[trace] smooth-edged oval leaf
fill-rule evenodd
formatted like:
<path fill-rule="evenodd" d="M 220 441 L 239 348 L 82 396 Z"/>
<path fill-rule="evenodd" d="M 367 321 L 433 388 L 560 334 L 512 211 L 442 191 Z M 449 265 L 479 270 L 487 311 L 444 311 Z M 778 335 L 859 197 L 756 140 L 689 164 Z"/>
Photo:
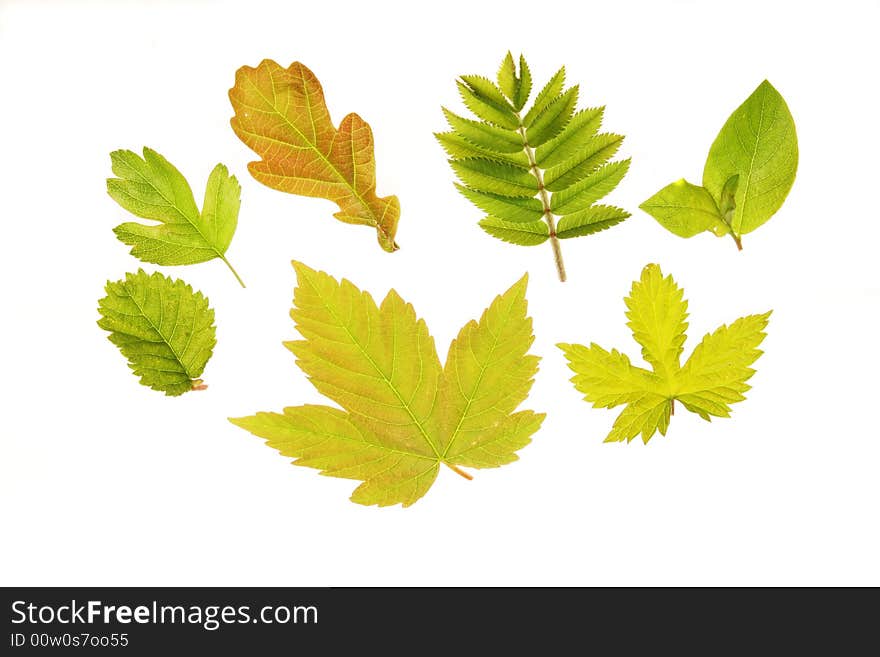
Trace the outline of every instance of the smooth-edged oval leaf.
<path fill-rule="evenodd" d="M 510 222 L 532 222 L 541 221 L 544 211 L 542 203 L 537 199 L 533 198 L 511 197 L 477 191 L 456 183 L 457 189 L 476 206 L 488 214 Z"/>
<path fill-rule="evenodd" d="M 553 194 L 551 200 L 551 208 L 554 214 L 561 215 L 570 214 L 585 209 L 608 194 L 613 191 L 628 171 L 631 160 L 627 159 L 604 165 L 575 184 Z"/>
<path fill-rule="evenodd" d="M 532 106 L 523 119 L 523 123 L 527 128 L 531 126 L 535 120 L 546 108 L 550 103 L 562 93 L 565 80 L 565 68 L 563 65 L 554 75 L 539 92 Z"/>
<path fill-rule="evenodd" d="M 334 217 L 344 222 L 374 227 L 381 249 L 390 252 L 399 248 L 394 240 L 400 213 L 399 201 L 396 196 L 378 197 L 376 193 L 376 173 L 372 129 L 358 114 L 348 114 L 341 122 L 338 129 L 334 126 L 324 99 L 322 86 L 312 71 L 297 61 L 285 69 L 272 60 L 265 60 L 255 68 L 244 66 L 236 72 L 235 86 L 228 92 L 235 114 L 230 123 L 237 136 L 262 159 L 248 164 L 251 175 L 264 185 L 288 193 L 328 199 L 340 207 Z"/>
<path fill-rule="evenodd" d="M 727 233 L 727 228 L 711 195 L 705 188 L 691 184 L 683 178 L 666 186 L 644 202 L 639 207 L 653 217 L 669 231 L 681 237 L 688 238 L 707 230 L 722 230 Z"/>
<path fill-rule="evenodd" d="M 475 145 L 468 140 L 453 132 L 435 133 L 435 137 L 449 156 L 453 159 L 485 159 L 504 163 L 527 170 L 530 165 L 527 155 L 522 150 L 512 153 L 504 153 L 485 149 Z"/>
<path fill-rule="evenodd" d="M 149 226 L 138 222 L 125 222 L 113 229 L 120 241 L 132 247 L 130 254 L 144 262 L 169 266 L 195 264 L 218 258 L 227 264 L 241 284 L 241 280 L 225 256 L 236 229 L 240 203 L 240 185 L 223 164 L 217 164 L 208 178 L 202 212 L 197 209 L 191 187 L 180 171 L 161 155 L 150 148 L 144 147 L 142 158 L 130 150 L 118 150 L 110 154 L 113 173 L 118 177 L 107 179 L 107 193 L 122 207 L 137 216 L 157 223 Z"/>
<path fill-rule="evenodd" d="M 722 190 L 732 176 L 739 175 L 734 214 L 731 226 L 735 235 L 745 234 L 754 230 L 767 221 L 782 205 L 794 182 L 798 163 L 798 145 L 794 121 L 785 100 L 766 79 L 729 117 L 710 148 L 703 174 L 703 185 L 716 201 L 720 201 Z"/>
<path fill-rule="evenodd" d="M 561 218 L 557 226 L 557 236 L 561 239 L 565 239 L 583 236 L 599 232 L 620 223 L 630 216 L 629 212 L 613 206 L 595 205 L 575 213 L 567 215 Z"/>
<path fill-rule="evenodd" d="M 597 133 L 602 121 L 604 107 L 587 109 L 577 112 L 559 135 L 536 149 L 536 161 L 543 168 L 548 168 L 562 163 L 575 155 L 588 144 L 590 139 Z"/>
<path fill-rule="evenodd" d="M 298 280 L 291 315 L 303 339 L 287 344 L 297 357 L 297 363 L 319 391 L 340 405 L 342 409 L 313 405 L 285 408 L 283 413 L 260 413 L 230 421 L 266 440 L 269 445 L 302 466 L 313 467 L 328 475 L 362 481 L 350 499 L 363 505 L 412 505 L 430 489 L 441 463 L 471 479 L 459 466 L 479 468 L 497 467 L 513 461 L 540 425 L 544 414 L 515 410 L 530 391 L 538 360 L 527 352 L 534 340 L 525 302 L 526 276 L 493 301 L 478 322 L 467 322 L 450 348 L 445 368 L 440 367 L 433 341 L 423 320 L 417 318 L 412 307 L 391 290 L 378 307 L 370 295 L 345 280 L 340 281 L 295 262 Z"/>
<path fill-rule="evenodd" d="M 108 281 L 105 288 L 106 296 L 99 301 L 100 318 L 98 326 L 109 332 L 108 339 L 117 346 L 142 384 L 170 396 L 176 396 L 202 386 L 201 376 L 215 346 L 214 311 L 210 308 L 208 299 L 179 279 L 173 280 L 158 273 L 150 275 L 140 270 L 116 282 Z"/>
<path fill-rule="evenodd" d="M 512 107 L 504 99 L 503 104 L 485 96 L 469 85 L 461 82 L 457 82 L 458 89 L 464 103 L 476 116 L 501 128 L 518 129 L 519 122 Z M 483 80 L 494 88 L 491 82 L 484 78 L 475 78 L 475 76 L 463 76 L 462 79 L 478 79 Z M 500 91 L 496 90 L 500 96 Z"/>
<path fill-rule="evenodd" d="M 472 188 L 480 191 L 515 197 L 534 197 L 538 191 L 536 178 L 526 170 L 512 165 L 480 159 L 450 160 L 451 166 L 463 183 Z"/>
<path fill-rule="evenodd" d="M 487 217 L 479 222 L 479 226 L 490 235 L 505 242 L 525 246 L 534 246 L 544 243 L 549 237 L 549 229 L 545 221 L 527 222 L 509 222 L 493 217 Z"/>
<path fill-rule="evenodd" d="M 602 133 L 592 137 L 579 153 L 563 163 L 548 169 L 544 175 L 545 186 L 551 191 L 556 192 L 561 191 L 573 185 L 588 176 L 615 155 L 623 140 L 624 136 L 611 133 Z"/>
<path fill-rule="evenodd" d="M 529 146 L 537 148 L 559 134 L 570 121 L 576 107 L 579 89 L 579 85 L 575 85 L 552 101 L 527 129 L 527 138 Z"/>
<path fill-rule="evenodd" d="M 444 108 L 442 108 L 447 121 L 454 132 L 476 145 L 488 150 L 506 153 L 519 152 L 523 150 L 523 145 L 521 137 L 518 133 L 483 122 L 475 121 L 461 117 Z"/>

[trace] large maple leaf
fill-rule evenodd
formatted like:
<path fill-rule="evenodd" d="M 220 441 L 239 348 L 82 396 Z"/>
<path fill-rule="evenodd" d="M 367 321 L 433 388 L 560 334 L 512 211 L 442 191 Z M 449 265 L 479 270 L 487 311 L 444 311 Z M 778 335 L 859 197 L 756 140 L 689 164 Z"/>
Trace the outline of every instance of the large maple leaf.
<path fill-rule="evenodd" d="M 323 474 L 363 481 L 350 499 L 364 505 L 412 505 L 431 488 L 442 463 L 466 478 L 472 478 L 460 467 L 487 468 L 509 464 L 543 422 L 544 414 L 515 410 L 527 397 L 540 359 L 527 353 L 534 339 L 525 296 L 527 284 L 526 275 L 491 303 L 479 320 L 467 322 L 451 345 L 443 368 L 425 321 L 392 289 L 380 305 L 346 279 L 339 282 L 327 274 L 294 262 L 298 278 L 291 315 L 303 339 L 285 343 L 318 391 L 341 406 L 304 405 L 230 420 L 253 433 L 299 465 L 320 469 Z"/>

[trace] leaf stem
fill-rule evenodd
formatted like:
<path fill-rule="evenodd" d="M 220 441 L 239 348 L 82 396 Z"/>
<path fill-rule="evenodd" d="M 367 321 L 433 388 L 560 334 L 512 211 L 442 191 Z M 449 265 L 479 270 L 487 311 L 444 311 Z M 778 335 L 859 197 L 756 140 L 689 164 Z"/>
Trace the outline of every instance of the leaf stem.
<path fill-rule="evenodd" d="M 549 195 L 543 181 L 543 175 L 536 161 L 535 150 L 528 142 L 526 128 L 519 113 L 516 114 L 520 126 L 517 131 L 521 137 L 524 151 L 527 155 L 531 170 L 537 181 L 538 189 L 544 212 L 543 217 L 549 228 L 550 241 L 559 278 L 561 282 L 565 282 L 567 278 L 561 251 L 560 243 L 556 233 L 556 226 Z"/>
<path fill-rule="evenodd" d="M 739 251 L 742 251 L 743 249 L 741 238 L 741 237 L 735 234 L 731 231 L 731 235 L 735 242 Z"/>
<path fill-rule="evenodd" d="M 451 470 L 468 480 L 472 480 L 473 476 L 453 464 L 445 463 Z"/>
<path fill-rule="evenodd" d="M 245 284 L 237 272 L 231 264 L 224 255 L 220 254 L 219 257 L 227 266 L 233 274 L 241 286 L 242 288 L 246 288 Z"/>

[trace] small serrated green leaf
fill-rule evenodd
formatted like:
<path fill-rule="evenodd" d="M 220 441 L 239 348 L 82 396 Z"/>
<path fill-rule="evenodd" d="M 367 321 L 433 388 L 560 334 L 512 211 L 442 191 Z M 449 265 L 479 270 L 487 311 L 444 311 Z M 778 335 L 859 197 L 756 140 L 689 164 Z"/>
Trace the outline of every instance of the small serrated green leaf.
<path fill-rule="evenodd" d="M 548 168 L 560 164 L 578 153 L 583 147 L 584 142 L 596 134 L 601 124 L 604 107 L 581 110 L 575 114 L 562 132 L 551 140 L 536 149 L 536 161 L 542 168 Z"/>
<path fill-rule="evenodd" d="M 513 109 L 504 101 L 504 105 L 489 99 L 476 91 L 473 87 L 461 82 L 457 82 L 458 89 L 464 103 L 474 114 L 493 125 L 504 128 L 517 129 L 519 122 Z M 473 76 L 464 76 L 468 78 L 473 79 Z"/>
<path fill-rule="evenodd" d="M 611 192 L 619 183 L 628 171 L 631 160 L 627 159 L 603 165 L 585 178 L 563 190 L 554 193 L 551 200 L 551 207 L 555 215 L 562 215 L 570 214 L 587 208 Z"/>
<path fill-rule="evenodd" d="M 538 94 L 531 108 L 523 119 L 523 123 L 527 128 L 531 126 L 535 120 L 546 108 L 549 104 L 562 93 L 565 80 L 565 68 L 563 65 L 546 84 Z"/>
<path fill-rule="evenodd" d="M 544 213 L 542 204 L 534 198 L 511 197 L 476 191 L 456 183 L 457 189 L 476 206 L 488 214 L 510 222 L 540 222 Z"/>
<path fill-rule="evenodd" d="M 466 119 L 455 114 L 443 107 L 444 114 L 451 128 L 459 135 L 474 144 L 485 149 L 505 153 L 521 152 L 523 148 L 520 136 L 515 132 L 482 122 Z"/>
<path fill-rule="evenodd" d="M 451 166 L 463 183 L 470 187 L 479 191 L 514 197 L 533 197 L 537 192 L 537 181 L 528 171 L 512 165 L 480 159 L 450 160 Z"/>
<path fill-rule="evenodd" d="M 620 223 L 630 216 L 629 212 L 613 206 L 596 205 L 562 217 L 557 226 L 557 235 L 561 240 L 593 234 L 611 227 Z"/>
<path fill-rule="evenodd" d="M 111 334 L 107 338 L 117 346 L 142 384 L 170 396 L 176 396 L 202 387 L 201 376 L 210 357 L 215 343 L 214 311 L 210 308 L 208 299 L 179 279 L 173 280 L 158 273 L 150 275 L 141 270 L 117 282 L 108 281 L 105 289 L 107 294 L 99 302 L 100 319 L 97 325 Z"/>
<path fill-rule="evenodd" d="M 528 222 L 509 222 L 493 217 L 487 217 L 479 222 L 479 226 L 490 235 L 505 242 L 523 246 L 533 246 L 541 244 L 549 238 L 549 230 L 547 225 L 544 221 Z"/>
<path fill-rule="evenodd" d="M 514 153 L 507 153 L 496 151 L 490 151 L 475 145 L 459 135 L 451 131 L 442 133 L 435 133 L 435 137 L 449 156 L 454 160 L 473 159 L 485 159 L 508 164 L 523 169 L 528 169 L 529 163 L 526 154 L 521 150 Z"/>
<path fill-rule="evenodd" d="M 624 138 L 623 136 L 611 133 L 601 133 L 593 137 L 585 144 L 580 152 L 559 165 L 547 169 L 544 178 L 545 186 L 551 191 L 555 192 L 562 191 L 582 180 L 592 173 L 616 154 Z"/>
<path fill-rule="evenodd" d="M 515 64 L 512 54 L 508 51 L 502 62 L 497 74 L 497 78 L 498 86 L 506 97 L 510 99 L 515 99 L 518 83 L 516 75 Z"/>
<path fill-rule="evenodd" d="M 546 109 L 541 113 L 527 129 L 527 136 L 529 147 L 537 148 L 556 136 L 564 129 L 571 119 L 577 103 L 579 89 L 579 85 L 575 85 L 547 105 Z"/>
<path fill-rule="evenodd" d="M 518 112 L 522 110 L 529 98 L 532 88 L 532 79 L 529 67 L 522 53 L 519 58 L 520 72 L 520 77 L 517 86 L 515 95 L 512 99 L 514 103 L 514 107 Z"/>

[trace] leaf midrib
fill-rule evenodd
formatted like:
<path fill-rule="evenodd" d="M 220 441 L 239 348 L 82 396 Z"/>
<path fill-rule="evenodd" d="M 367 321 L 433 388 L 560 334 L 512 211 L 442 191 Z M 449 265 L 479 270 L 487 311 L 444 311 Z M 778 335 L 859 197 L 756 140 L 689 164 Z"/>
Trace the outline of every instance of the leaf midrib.
<path fill-rule="evenodd" d="M 761 139 L 761 134 L 763 126 L 765 110 L 765 102 L 767 98 L 766 88 L 761 95 L 761 107 L 758 126 L 755 137 L 755 143 L 750 160 L 741 206 L 741 211 L 739 214 L 739 220 L 737 228 L 737 234 L 741 234 L 747 203 L 748 205 L 748 195 L 751 183 L 751 179 L 755 161 Z"/>
<path fill-rule="evenodd" d="M 138 309 L 142 316 L 150 325 L 162 339 L 163 343 L 167 346 L 174 356 L 177 362 L 183 369 L 185 374 L 191 380 L 195 378 L 191 372 L 189 366 L 185 364 L 181 356 L 170 342 L 170 339 L 164 335 L 160 327 L 156 325 L 135 297 L 126 287 L 123 287 L 127 296 L 129 297 Z M 175 331 L 179 318 L 179 303 L 178 305 L 178 317 L 175 321 Z M 195 331 L 189 336 L 191 338 Z"/>

